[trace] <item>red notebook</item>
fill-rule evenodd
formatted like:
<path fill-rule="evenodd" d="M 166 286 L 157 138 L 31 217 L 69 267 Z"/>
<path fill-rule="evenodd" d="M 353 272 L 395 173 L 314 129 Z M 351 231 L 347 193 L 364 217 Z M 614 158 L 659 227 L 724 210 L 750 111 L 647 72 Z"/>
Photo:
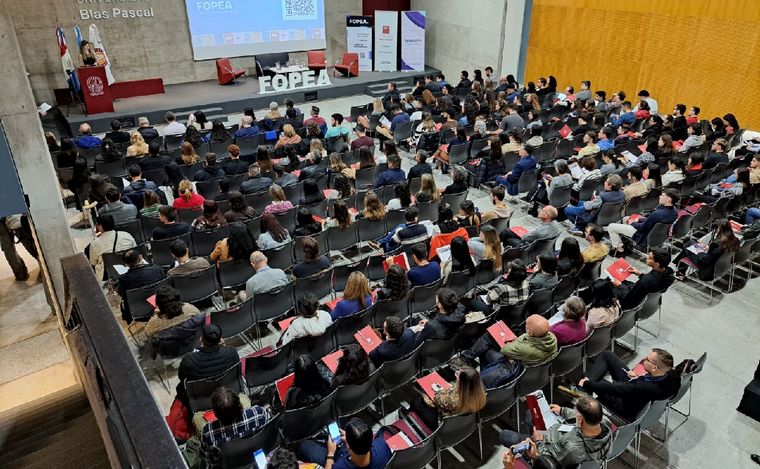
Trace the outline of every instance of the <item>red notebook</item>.
<path fill-rule="evenodd" d="M 526 395 L 525 400 L 528 410 L 531 414 L 534 428 L 540 431 L 545 431 L 553 426 L 554 424 L 559 423 L 558 416 L 549 410 L 549 404 L 541 390 Z"/>
<path fill-rule="evenodd" d="M 632 214 L 628 219 L 627 223 L 630 224 L 636 223 L 639 220 L 645 217 L 639 214 Z"/>
<path fill-rule="evenodd" d="M 294 373 L 292 373 L 287 376 L 276 381 L 276 386 L 281 403 L 284 405 L 287 392 L 294 382 Z"/>
<path fill-rule="evenodd" d="M 317 215 L 312 215 L 313 220 L 318 223 L 322 224 L 323 223 L 323 219 Z"/>
<path fill-rule="evenodd" d="M 328 199 L 333 189 L 327 188 L 329 189 L 324 189 L 323 192 L 325 198 Z"/>
<path fill-rule="evenodd" d="M 729 220 L 729 222 L 733 231 L 736 233 L 737 233 L 741 232 L 744 227 L 745 226 L 733 220 Z"/>
<path fill-rule="evenodd" d="M 291 174 L 297 177 L 299 177 L 301 172 L 301 170 L 295 170 L 291 172 Z"/>
<path fill-rule="evenodd" d="M 516 226 L 514 227 L 510 227 L 510 230 L 519 237 L 521 238 L 526 234 L 530 231 L 529 230 L 522 226 Z"/>
<path fill-rule="evenodd" d="M 406 253 L 402 253 L 392 257 L 394 263 L 400 265 L 405 271 L 409 271 L 409 264 L 408 259 Z M 390 267 L 388 263 L 384 259 L 383 266 L 386 273 Z"/>
<path fill-rule="evenodd" d="M 353 169 L 357 169 L 356 170 L 360 169 L 360 163 L 358 162 L 351 165 L 352 170 Z"/>
<path fill-rule="evenodd" d="M 146 297 L 146 302 L 150 304 L 155 310 L 156 307 L 156 299 L 157 295 L 155 294 L 154 294 L 147 298 Z"/>
<path fill-rule="evenodd" d="M 572 132 L 572 130 L 566 123 L 558 132 L 559 134 L 563 139 L 568 137 Z"/>
<path fill-rule="evenodd" d="M 357 209 L 352 207 L 348 209 L 349 214 L 353 215 L 354 216 L 358 214 L 359 213 Z"/>
<path fill-rule="evenodd" d="M 637 375 L 635 376 L 643 376 L 647 374 L 643 364 L 643 360 L 634 367 L 632 371 Z"/>
<path fill-rule="evenodd" d="M 607 272 L 611 275 L 610 276 L 621 282 L 628 278 L 633 273 L 630 271 L 631 267 L 630 264 L 623 258 L 616 261 L 607 268 Z"/>
<path fill-rule="evenodd" d="M 433 384 L 437 384 L 441 386 L 441 390 L 442 389 L 450 388 L 451 384 L 444 380 L 437 372 L 434 372 L 416 380 L 417 383 L 430 398 L 433 399 L 437 391 L 433 390 Z"/>
<path fill-rule="evenodd" d="M 202 415 L 205 421 L 210 423 L 218 419 L 216 418 L 213 410 L 209 410 L 205 412 Z"/>
<path fill-rule="evenodd" d="M 343 350 L 339 350 L 337 351 L 325 356 L 321 359 L 330 371 L 335 375 L 338 365 L 338 361 L 343 355 Z"/>
<path fill-rule="evenodd" d="M 330 311 L 334 310 L 337 304 L 342 298 L 337 298 L 335 299 L 330 301 L 325 304 L 325 308 L 326 306 Z"/>
<path fill-rule="evenodd" d="M 412 441 L 402 432 L 400 432 L 385 441 L 386 443 L 393 452 L 406 449 L 412 446 Z"/>
<path fill-rule="evenodd" d="M 647 149 L 647 145 L 645 144 L 640 144 L 642 145 L 638 145 L 638 147 L 641 152 L 645 152 Z"/>
<path fill-rule="evenodd" d="M 290 325 L 297 317 L 298 316 L 294 316 L 285 319 L 278 322 L 278 327 L 283 331 L 287 330 Z"/>
<path fill-rule="evenodd" d="M 487 330 L 497 343 L 498 343 L 499 347 L 503 347 L 505 343 L 515 340 L 517 337 L 506 324 L 502 321 L 498 321 L 489 327 Z"/>
<path fill-rule="evenodd" d="M 693 214 L 697 212 L 702 205 L 704 205 L 705 204 L 700 202 L 687 206 L 686 209 L 687 211 Z"/>
<path fill-rule="evenodd" d="M 376 348 L 382 343 L 382 340 L 371 326 L 366 326 L 353 335 L 359 344 L 368 354 Z"/>

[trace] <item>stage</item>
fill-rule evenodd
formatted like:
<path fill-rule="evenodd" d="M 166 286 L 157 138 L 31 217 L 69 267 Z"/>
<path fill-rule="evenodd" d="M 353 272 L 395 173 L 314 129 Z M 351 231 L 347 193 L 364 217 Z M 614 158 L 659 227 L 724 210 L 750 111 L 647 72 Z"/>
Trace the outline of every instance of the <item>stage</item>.
<path fill-rule="evenodd" d="M 244 107 L 252 107 L 257 110 L 268 108 L 270 102 L 277 101 L 282 107 L 284 99 L 289 98 L 298 104 L 314 101 L 357 95 L 382 96 L 389 81 L 396 81 L 401 93 L 410 91 L 415 78 L 438 73 L 437 69 L 427 67 L 424 72 L 361 72 L 359 77 L 350 78 L 334 76 L 331 67 L 328 71 L 332 85 L 281 92 L 259 94 L 258 77 L 249 77 L 232 85 L 219 85 L 216 80 L 188 83 L 165 85 L 165 93 L 114 100 L 115 112 L 84 116 L 78 107 L 71 105 L 68 119 L 75 135 L 80 123 L 87 122 L 91 125 L 95 133 L 110 131 L 110 123 L 114 118 L 122 121 L 125 127 L 135 126 L 139 116 L 147 116 L 151 123 L 162 123 L 164 113 L 169 110 L 174 111 L 180 121 L 184 121 L 189 113 L 198 110 L 203 110 L 209 120 L 221 118 L 227 114 L 242 112 Z"/>

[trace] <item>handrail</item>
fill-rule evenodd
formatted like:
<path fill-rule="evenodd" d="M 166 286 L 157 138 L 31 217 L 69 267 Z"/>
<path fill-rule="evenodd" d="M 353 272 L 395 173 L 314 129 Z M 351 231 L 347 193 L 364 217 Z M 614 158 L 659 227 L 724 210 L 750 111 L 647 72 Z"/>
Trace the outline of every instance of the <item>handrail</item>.
<path fill-rule="evenodd" d="M 112 467 L 148 468 L 159 467 L 184 468 L 186 464 L 154 398 L 143 373 L 129 348 L 123 329 L 117 321 L 88 260 L 82 253 L 61 259 L 65 288 L 65 306 L 62 319 L 66 327 L 65 337 L 78 374 L 91 406 L 110 460 Z"/>

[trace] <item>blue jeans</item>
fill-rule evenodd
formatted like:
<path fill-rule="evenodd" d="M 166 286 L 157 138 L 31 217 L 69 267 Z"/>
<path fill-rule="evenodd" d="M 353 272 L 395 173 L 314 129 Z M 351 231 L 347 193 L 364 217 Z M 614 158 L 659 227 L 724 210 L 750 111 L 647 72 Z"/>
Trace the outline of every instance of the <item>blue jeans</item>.
<path fill-rule="evenodd" d="M 565 215 L 567 219 L 572 221 L 577 227 L 576 218 L 585 212 L 584 202 L 581 200 L 577 206 L 572 205 L 568 205 L 564 210 Z"/>
<path fill-rule="evenodd" d="M 300 461 L 318 464 L 323 467 L 326 463 L 327 449 L 325 444 L 310 440 L 305 440 L 298 446 L 297 456 Z M 346 451 L 345 444 L 341 444 L 337 449 L 335 455 L 335 461 L 339 460 Z"/>
<path fill-rule="evenodd" d="M 749 225 L 760 219 L 760 208 L 749 208 L 746 214 L 745 219 L 745 224 Z"/>
<path fill-rule="evenodd" d="M 513 196 L 518 195 L 518 186 L 517 182 L 510 182 L 507 177 L 503 176 L 497 176 L 495 179 L 495 184 L 505 186 L 508 194 Z"/>

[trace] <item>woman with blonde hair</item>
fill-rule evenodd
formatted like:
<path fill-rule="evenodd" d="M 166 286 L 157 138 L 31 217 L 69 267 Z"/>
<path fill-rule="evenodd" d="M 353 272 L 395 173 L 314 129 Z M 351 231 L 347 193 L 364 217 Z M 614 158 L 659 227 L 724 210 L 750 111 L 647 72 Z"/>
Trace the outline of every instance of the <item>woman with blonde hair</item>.
<path fill-rule="evenodd" d="M 421 178 L 421 189 L 415 196 L 417 203 L 435 202 L 441 199 L 441 194 L 436 185 L 434 177 L 432 174 L 423 174 Z"/>
<path fill-rule="evenodd" d="M 492 260 L 494 265 L 494 271 L 502 271 L 502 245 L 498 234 L 493 226 L 485 225 L 481 229 L 479 237 L 470 239 L 468 243 L 476 263 L 482 260 Z"/>
<path fill-rule="evenodd" d="M 291 202 L 287 199 L 282 187 L 276 184 L 272 184 L 269 189 L 268 192 L 273 202 L 264 208 L 264 213 L 276 214 L 284 212 L 294 208 Z"/>
<path fill-rule="evenodd" d="M 283 135 L 279 139 L 275 145 L 275 149 L 281 148 L 287 145 L 296 145 L 301 143 L 301 137 L 296 132 L 294 128 L 291 124 L 284 124 L 282 131 Z"/>
<path fill-rule="evenodd" d="M 324 148 L 321 140 L 317 138 L 314 138 L 310 140 L 309 145 L 309 153 L 312 153 L 316 151 L 320 153 L 323 157 L 327 156 L 327 152 Z"/>
<path fill-rule="evenodd" d="M 414 136 L 415 140 L 415 145 L 417 145 L 422 135 L 426 133 L 436 133 L 436 126 L 431 113 L 425 110 L 422 114 L 422 118 L 420 124 L 417 125 Z"/>
<path fill-rule="evenodd" d="M 385 110 L 381 97 L 376 97 L 373 103 L 373 109 L 371 114 L 374 115 L 381 115 L 385 113 Z"/>
<path fill-rule="evenodd" d="M 329 155 L 329 172 L 341 174 L 346 177 L 351 179 L 355 179 L 356 170 L 347 166 L 341 157 L 339 153 L 334 152 Z"/>
<path fill-rule="evenodd" d="M 365 196 L 364 201 L 364 208 L 361 214 L 363 217 L 371 221 L 380 221 L 384 219 L 386 213 L 384 205 L 379 197 L 372 191 L 368 191 Z"/>
<path fill-rule="evenodd" d="M 194 192 L 193 184 L 188 179 L 184 179 L 179 183 L 178 190 L 179 197 L 175 198 L 172 205 L 176 209 L 189 209 L 202 207 L 204 202 L 204 197 Z"/>
<path fill-rule="evenodd" d="M 126 156 L 131 157 L 143 157 L 149 153 L 149 147 L 140 133 L 136 131 L 133 131 L 130 136 L 130 140 L 131 144 L 127 149 Z"/>
<path fill-rule="evenodd" d="M 486 404 L 486 392 L 481 378 L 478 372 L 469 366 L 464 366 L 455 371 L 456 380 L 450 387 L 437 391 L 432 399 L 422 392 L 422 400 L 413 401 L 411 407 L 421 418 L 430 429 L 437 428 L 440 419 L 455 415 L 470 414 L 480 411 Z"/>
<path fill-rule="evenodd" d="M 184 165 L 191 165 L 195 164 L 199 162 L 200 158 L 192 144 L 188 142 L 183 142 L 181 146 L 181 150 L 180 161 L 177 162 Z"/>
<path fill-rule="evenodd" d="M 366 276 L 361 272 L 355 271 L 349 275 L 343 295 L 343 297 L 336 305 L 331 314 L 333 321 L 337 320 L 338 318 L 353 315 L 372 306 L 373 302 L 368 280 Z"/>

